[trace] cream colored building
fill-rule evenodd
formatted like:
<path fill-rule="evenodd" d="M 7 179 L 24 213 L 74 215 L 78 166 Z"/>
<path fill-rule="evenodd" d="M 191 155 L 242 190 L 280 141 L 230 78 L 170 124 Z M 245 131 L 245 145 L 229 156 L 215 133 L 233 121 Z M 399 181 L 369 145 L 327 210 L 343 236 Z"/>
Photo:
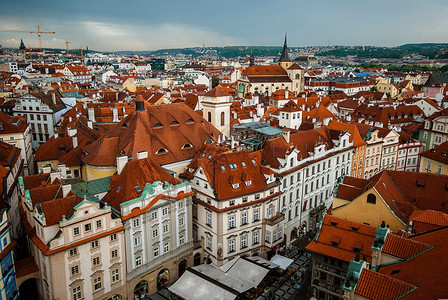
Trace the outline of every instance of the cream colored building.
<path fill-rule="evenodd" d="M 40 299 L 126 299 L 126 266 L 124 230 L 120 219 L 113 215 L 111 207 L 100 203 L 98 199 L 89 196 L 82 198 L 71 191 L 71 186 L 62 184 L 59 173 L 44 173 L 19 179 L 22 200 L 20 210 L 30 243 L 32 255 L 39 269 L 37 278 Z M 42 187 L 35 184 L 41 180 L 47 181 L 47 185 Z"/>

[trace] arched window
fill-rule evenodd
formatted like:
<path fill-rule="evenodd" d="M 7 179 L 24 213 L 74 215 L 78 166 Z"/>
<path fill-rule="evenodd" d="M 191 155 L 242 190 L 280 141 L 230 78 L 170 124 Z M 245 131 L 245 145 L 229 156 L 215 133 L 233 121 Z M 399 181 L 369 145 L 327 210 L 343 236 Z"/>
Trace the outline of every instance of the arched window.
<path fill-rule="evenodd" d="M 207 113 L 207 118 L 208 122 L 210 122 L 211 124 L 212 120 L 212 115 L 210 111 Z"/>
<path fill-rule="evenodd" d="M 225 124 L 225 112 L 221 112 L 221 126 L 224 126 Z"/>
<path fill-rule="evenodd" d="M 376 196 L 374 194 L 370 193 L 369 195 L 368 193 L 367 199 L 367 203 L 374 204 L 376 204 Z"/>

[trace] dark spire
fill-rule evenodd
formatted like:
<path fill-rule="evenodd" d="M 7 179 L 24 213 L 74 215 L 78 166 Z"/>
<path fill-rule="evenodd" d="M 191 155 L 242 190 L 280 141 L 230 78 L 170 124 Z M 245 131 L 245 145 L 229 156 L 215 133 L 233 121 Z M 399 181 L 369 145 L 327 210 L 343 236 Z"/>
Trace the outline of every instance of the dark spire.
<path fill-rule="evenodd" d="M 250 63 L 250 66 L 254 66 L 254 62 L 255 58 L 251 49 Z"/>
<path fill-rule="evenodd" d="M 291 59 L 289 58 L 287 46 L 287 37 L 285 32 L 285 39 L 283 49 L 281 56 L 279 60 L 279 62 L 291 62 Z"/>
<path fill-rule="evenodd" d="M 19 49 L 22 50 L 26 49 L 25 45 L 22 38 L 21 41 Z"/>

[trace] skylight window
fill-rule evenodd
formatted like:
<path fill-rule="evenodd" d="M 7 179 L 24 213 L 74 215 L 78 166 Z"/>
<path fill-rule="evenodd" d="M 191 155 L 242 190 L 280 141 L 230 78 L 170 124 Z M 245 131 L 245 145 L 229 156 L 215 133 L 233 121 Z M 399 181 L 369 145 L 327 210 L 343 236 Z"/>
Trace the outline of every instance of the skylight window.
<path fill-rule="evenodd" d="M 135 190 L 138 192 L 141 192 L 143 190 L 139 187 L 141 186 L 135 186 Z"/>
<path fill-rule="evenodd" d="M 237 167 L 237 165 L 233 163 L 231 163 L 230 165 L 229 163 L 229 168 L 232 169 L 236 169 Z"/>
<path fill-rule="evenodd" d="M 203 158 L 205 157 L 206 153 L 204 153 L 200 156 Z"/>
<path fill-rule="evenodd" d="M 256 165 L 256 161 L 253 159 L 252 158 L 252 162 L 255 166 Z"/>
<path fill-rule="evenodd" d="M 241 166 L 246 167 L 246 163 L 244 161 L 240 163 L 243 165 Z"/>
<path fill-rule="evenodd" d="M 224 165 L 221 165 L 221 170 L 224 171 L 226 170 Z"/>
<path fill-rule="evenodd" d="M 213 154 L 209 154 L 208 157 L 209 161 L 211 159 L 212 155 Z"/>

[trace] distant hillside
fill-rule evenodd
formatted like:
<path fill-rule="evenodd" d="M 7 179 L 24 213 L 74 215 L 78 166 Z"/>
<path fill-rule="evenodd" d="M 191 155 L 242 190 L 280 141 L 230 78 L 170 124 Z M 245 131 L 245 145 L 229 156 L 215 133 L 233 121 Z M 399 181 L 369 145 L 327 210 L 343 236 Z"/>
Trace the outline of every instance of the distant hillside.
<path fill-rule="evenodd" d="M 342 47 L 335 49 L 318 53 L 319 56 L 334 56 L 338 57 L 355 56 L 362 58 L 385 58 L 398 59 L 412 55 L 421 55 L 429 58 L 430 59 L 444 59 L 448 58 L 448 43 L 423 43 L 421 44 L 407 44 L 397 47 L 364 47 L 360 46 L 354 47 Z"/>

